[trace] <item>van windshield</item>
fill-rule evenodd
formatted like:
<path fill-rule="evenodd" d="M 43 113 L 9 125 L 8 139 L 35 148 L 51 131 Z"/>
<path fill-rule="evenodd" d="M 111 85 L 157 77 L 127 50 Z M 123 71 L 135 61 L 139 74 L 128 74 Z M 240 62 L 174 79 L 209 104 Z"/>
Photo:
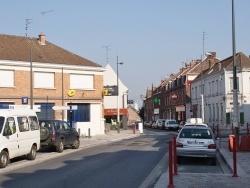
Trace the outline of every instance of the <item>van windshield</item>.
<path fill-rule="evenodd" d="M 4 117 L 0 116 L 0 132 L 1 134 L 4 122 Z"/>

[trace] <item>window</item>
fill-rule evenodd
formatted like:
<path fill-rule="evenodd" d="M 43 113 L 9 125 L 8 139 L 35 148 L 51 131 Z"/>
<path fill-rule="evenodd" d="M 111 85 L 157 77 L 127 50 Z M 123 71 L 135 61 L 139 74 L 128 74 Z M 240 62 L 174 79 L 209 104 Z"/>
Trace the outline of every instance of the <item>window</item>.
<path fill-rule="evenodd" d="M 54 87 L 54 73 L 42 72 L 35 72 L 34 75 L 34 87 L 37 88 L 49 88 L 53 89 Z"/>
<path fill-rule="evenodd" d="M 195 98 L 196 100 L 198 95 L 197 92 L 197 87 L 195 87 Z"/>
<path fill-rule="evenodd" d="M 73 89 L 94 89 L 94 81 L 93 81 L 94 79 L 93 75 L 85 75 L 75 74 L 71 74 L 70 77 L 70 88 Z"/>
<path fill-rule="evenodd" d="M 9 109 L 9 105 L 14 105 L 14 103 L 12 102 L 0 102 L 0 109 Z"/>
<path fill-rule="evenodd" d="M 27 117 L 23 116 L 24 117 L 17 117 L 18 124 L 20 132 L 30 131 L 29 130 L 29 126 Z"/>
<path fill-rule="evenodd" d="M 0 70 L 0 72 L 1 78 L 5 78 L 4 79 L 0 79 L 0 87 L 14 87 L 14 71 L 12 70 Z"/>
<path fill-rule="evenodd" d="M 15 133 L 16 133 L 16 126 L 15 121 L 13 117 L 8 117 L 6 121 L 4 129 L 4 134 L 2 135 L 11 135 Z"/>
<path fill-rule="evenodd" d="M 212 82 L 209 82 L 209 94 L 210 96 L 212 92 L 211 83 Z"/>
<path fill-rule="evenodd" d="M 35 103 L 35 105 L 40 105 L 41 112 L 37 114 L 39 120 L 40 119 L 54 119 L 54 110 L 52 108 L 54 105 L 55 107 L 55 103 Z"/>
<path fill-rule="evenodd" d="M 223 121 L 224 117 L 223 119 L 223 112 L 224 114 L 223 110 L 223 106 L 221 102 L 221 115 L 220 113 L 221 117 L 221 121 Z"/>
<path fill-rule="evenodd" d="M 29 118 L 28 116 L 30 128 L 32 131 L 35 130 L 39 130 L 39 128 L 38 121 L 36 116 L 30 116 Z"/>
<path fill-rule="evenodd" d="M 213 115 L 212 120 L 215 121 L 215 105 L 213 103 L 213 110 L 212 108 L 213 112 Z"/>
<path fill-rule="evenodd" d="M 5 118 L 2 116 L 0 116 L 0 132 L 1 134 L 4 123 Z"/>
<path fill-rule="evenodd" d="M 90 122 L 90 104 L 88 103 L 70 103 L 70 105 L 77 105 L 77 110 L 73 110 L 70 112 L 68 109 L 67 114 L 67 118 L 69 122 L 70 120 L 71 115 L 70 113 L 72 113 L 72 121 L 75 122 Z"/>
<path fill-rule="evenodd" d="M 219 113 L 219 104 L 217 102 L 216 106 L 217 110 L 216 108 L 216 113 L 217 115 L 216 120 L 219 121 L 219 116 L 220 118 Z"/>
<path fill-rule="evenodd" d="M 214 95 L 215 94 L 214 87 L 214 81 L 212 81 L 211 94 Z"/>
<path fill-rule="evenodd" d="M 212 120 L 212 116 L 211 107 L 209 104 L 209 122 L 213 121 Z"/>

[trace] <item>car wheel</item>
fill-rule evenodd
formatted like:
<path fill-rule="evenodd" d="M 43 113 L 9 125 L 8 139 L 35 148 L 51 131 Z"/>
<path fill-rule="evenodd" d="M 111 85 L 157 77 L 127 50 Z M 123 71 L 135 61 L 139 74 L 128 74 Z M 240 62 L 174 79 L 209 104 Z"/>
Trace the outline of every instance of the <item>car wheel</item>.
<path fill-rule="evenodd" d="M 37 148 L 34 144 L 31 148 L 30 153 L 27 155 L 27 159 L 30 160 L 34 160 L 36 158 L 36 154 Z"/>
<path fill-rule="evenodd" d="M 0 156 L 0 168 L 4 168 L 8 165 L 9 161 L 9 157 L 7 152 L 5 151 L 1 151 Z"/>
<path fill-rule="evenodd" d="M 47 140 L 49 137 L 49 132 L 48 128 L 44 127 L 41 127 L 40 130 L 40 137 L 41 141 Z"/>
<path fill-rule="evenodd" d="M 73 144 L 72 147 L 74 149 L 78 149 L 80 145 L 80 140 L 78 139 L 76 139 Z"/>
<path fill-rule="evenodd" d="M 64 148 L 63 142 L 60 140 L 57 145 L 56 147 L 56 151 L 59 153 L 62 153 Z"/>
<path fill-rule="evenodd" d="M 211 165 L 214 166 L 216 165 L 216 158 L 212 158 L 211 161 Z"/>

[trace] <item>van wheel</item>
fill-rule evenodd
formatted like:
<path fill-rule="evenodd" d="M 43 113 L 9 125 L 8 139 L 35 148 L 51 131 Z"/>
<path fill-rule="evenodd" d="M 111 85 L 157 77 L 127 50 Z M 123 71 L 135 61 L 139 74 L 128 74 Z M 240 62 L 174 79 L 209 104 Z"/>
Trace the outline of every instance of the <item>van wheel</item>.
<path fill-rule="evenodd" d="M 60 140 L 57 145 L 56 147 L 56 151 L 59 153 L 62 153 L 64 148 L 63 142 Z"/>
<path fill-rule="evenodd" d="M 80 140 L 78 139 L 76 139 L 73 144 L 72 147 L 74 149 L 78 149 L 80 145 Z"/>
<path fill-rule="evenodd" d="M 45 127 L 41 127 L 40 130 L 40 135 L 41 141 L 47 140 L 49 137 L 49 132 L 48 128 Z"/>
<path fill-rule="evenodd" d="M 1 151 L 0 156 L 0 168 L 4 168 L 8 165 L 9 161 L 9 157 L 7 152 L 5 151 Z"/>
<path fill-rule="evenodd" d="M 34 144 L 31 148 L 30 153 L 27 155 L 27 159 L 30 160 L 34 160 L 36 158 L 36 154 L 37 148 Z"/>

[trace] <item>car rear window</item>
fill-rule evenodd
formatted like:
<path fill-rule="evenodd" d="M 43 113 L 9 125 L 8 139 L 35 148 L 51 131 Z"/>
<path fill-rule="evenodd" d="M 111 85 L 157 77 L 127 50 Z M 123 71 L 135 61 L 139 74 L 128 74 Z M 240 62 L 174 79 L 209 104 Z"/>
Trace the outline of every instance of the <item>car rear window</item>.
<path fill-rule="evenodd" d="M 204 139 L 212 139 L 212 134 L 210 130 L 206 129 L 183 129 L 180 134 L 180 138 L 189 138 Z"/>
<path fill-rule="evenodd" d="M 52 125 L 50 121 L 39 121 L 40 127 L 44 127 L 50 129 L 48 130 L 52 130 Z"/>

